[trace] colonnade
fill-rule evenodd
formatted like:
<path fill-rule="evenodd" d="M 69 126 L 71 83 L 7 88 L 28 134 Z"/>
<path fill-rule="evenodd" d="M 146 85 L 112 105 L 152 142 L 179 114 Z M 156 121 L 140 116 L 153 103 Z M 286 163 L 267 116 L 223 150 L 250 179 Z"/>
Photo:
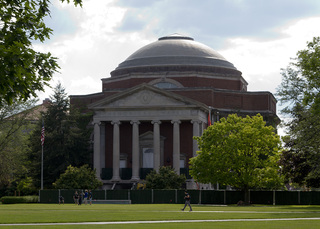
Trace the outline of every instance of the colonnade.
<path fill-rule="evenodd" d="M 104 140 L 105 134 L 105 130 L 103 130 L 102 125 L 104 128 L 103 122 L 94 122 L 94 167 L 97 173 L 97 177 L 100 178 L 100 173 L 104 163 L 100 161 L 105 159 L 105 145 Z M 140 159 L 139 132 L 139 128 L 140 120 L 133 120 L 129 122 L 132 126 L 132 176 L 131 180 L 134 181 L 140 180 L 139 174 L 140 166 Z M 117 120 L 118 121 L 110 121 L 113 126 L 113 174 L 112 181 L 120 181 L 120 129 L 121 121 Z M 180 128 L 181 120 L 172 120 L 171 122 L 173 125 L 173 167 L 177 174 L 180 174 Z M 153 169 L 158 171 L 160 164 L 161 147 L 160 130 L 161 120 L 154 120 L 150 122 L 153 124 L 153 160 Z M 204 123 L 198 120 L 190 120 L 193 125 L 193 136 L 200 136 L 203 128 L 200 126 Z M 198 149 L 196 140 L 193 140 L 193 156 L 195 156 Z"/>

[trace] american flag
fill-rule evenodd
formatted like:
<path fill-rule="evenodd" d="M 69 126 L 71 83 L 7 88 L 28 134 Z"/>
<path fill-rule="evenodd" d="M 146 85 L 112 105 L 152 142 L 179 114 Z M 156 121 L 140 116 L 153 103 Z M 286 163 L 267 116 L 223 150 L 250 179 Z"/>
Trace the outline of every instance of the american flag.
<path fill-rule="evenodd" d="M 41 131 L 41 145 L 44 145 L 45 135 L 45 128 L 43 123 Z"/>
<path fill-rule="evenodd" d="M 208 126 L 211 126 L 211 121 L 210 112 L 208 115 Z"/>

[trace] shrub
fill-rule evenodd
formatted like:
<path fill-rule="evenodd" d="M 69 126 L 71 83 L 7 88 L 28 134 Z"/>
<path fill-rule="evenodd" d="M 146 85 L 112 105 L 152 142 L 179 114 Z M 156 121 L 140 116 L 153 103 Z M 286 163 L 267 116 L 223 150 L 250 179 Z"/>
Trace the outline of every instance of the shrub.
<path fill-rule="evenodd" d="M 39 201 L 39 197 L 37 196 L 5 196 L 0 199 L 3 205 L 4 204 L 8 204 L 25 203 L 38 203 Z"/>
<path fill-rule="evenodd" d="M 159 168 L 159 172 L 158 173 L 154 170 L 147 175 L 146 180 L 146 188 L 149 189 L 180 189 L 185 182 L 186 182 L 186 178 L 184 174 L 182 175 L 177 175 L 173 168 L 163 166 Z"/>
<path fill-rule="evenodd" d="M 65 172 L 65 173 L 61 174 L 59 178 L 53 185 L 56 189 L 96 189 L 102 186 L 103 184 L 101 181 L 96 178 L 96 174 L 95 169 L 93 171 L 88 165 L 84 165 L 79 168 L 78 167 L 74 167 L 70 165 Z"/>

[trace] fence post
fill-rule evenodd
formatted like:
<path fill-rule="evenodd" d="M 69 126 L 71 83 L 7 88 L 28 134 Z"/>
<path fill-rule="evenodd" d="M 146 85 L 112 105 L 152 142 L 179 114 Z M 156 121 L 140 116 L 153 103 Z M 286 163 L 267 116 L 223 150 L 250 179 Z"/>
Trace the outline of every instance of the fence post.
<path fill-rule="evenodd" d="M 177 193 L 177 189 L 175 189 L 175 201 L 176 205 L 178 201 Z"/>
<path fill-rule="evenodd" d="M 154 193 L 152 188 L 151 192 L 152 190 L 151 194 L 153 194 L 151 196 L 152 200 L 151 201 L 153 205 L 154 202 L 154 195 L 153 197 Z"/>
<path fill-rule="evenodd" d="M 201 188 L 199 191 L 199 204 L 201 204 Z"/>
<path fill-rule="evenodd" d="M 128 200 L 130 200 L 130 189 L 128 189 Z"/>
<path fill-rule="evenodd" d="M 107 200 L 107 190 L 105 188 L 105 200 Z"/>
<path fill-rule="evenodd" d="M 300 190 L 298 190 L 298 203 L 300 206 L 301 203 Z"/>
<path fill-rule="evenodd" d="M 39 190 L 39 203 L 41 203 L 41 190 Z"/>
<path fill-rule="evenodd" d="M 226 205 L 226 190 L 224 190 L 224 205 Z"/>
<path fill-rule="evenodd" d="M 275 198 L 275 190 L 273 190 L 273 205 L 277 204 L 275 202 L 276 199 Z"/>

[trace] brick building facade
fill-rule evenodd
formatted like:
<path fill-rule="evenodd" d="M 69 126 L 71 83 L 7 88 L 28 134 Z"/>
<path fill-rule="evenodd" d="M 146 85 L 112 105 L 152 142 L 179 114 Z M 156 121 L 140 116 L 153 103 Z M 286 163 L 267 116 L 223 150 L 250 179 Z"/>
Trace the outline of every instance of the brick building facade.
<path fill-rule="evenodd" d="M 276 100 L 270 92 L 247 92 L 247 84 L 240 71 L 218 53 L 212 49 L 188 37 L 176 34 L 164 37 L 139 49 L 118 66 L 115 70 L 111 72 L 111 77 L 102 79 L 102 92 L 88 95 L 78 95 L 70 96 L 72 106 L 83 106 L 94 112 L 93 117 L 94 135 L 93 139 L 94 145 L 93 163 L 98 175 L 106 186 L 130 187 L 133 183 L 140 182 L 153 169 L 158 170 L 160 166 L 172 166 L 178 174 L 183 173 L 188 177 L 188 160 L 195 155 L 198 148 L 193 136 L 200 136 L 208 123 L 208 116 L 214 122 L 232 113 L 237 113 L 241 115 L 253 115 L 260 113 L 269 125 L 277 126 L 279 119 L 276 114 Z M 192 189 L 190 181 L 186 186 Z"/>

